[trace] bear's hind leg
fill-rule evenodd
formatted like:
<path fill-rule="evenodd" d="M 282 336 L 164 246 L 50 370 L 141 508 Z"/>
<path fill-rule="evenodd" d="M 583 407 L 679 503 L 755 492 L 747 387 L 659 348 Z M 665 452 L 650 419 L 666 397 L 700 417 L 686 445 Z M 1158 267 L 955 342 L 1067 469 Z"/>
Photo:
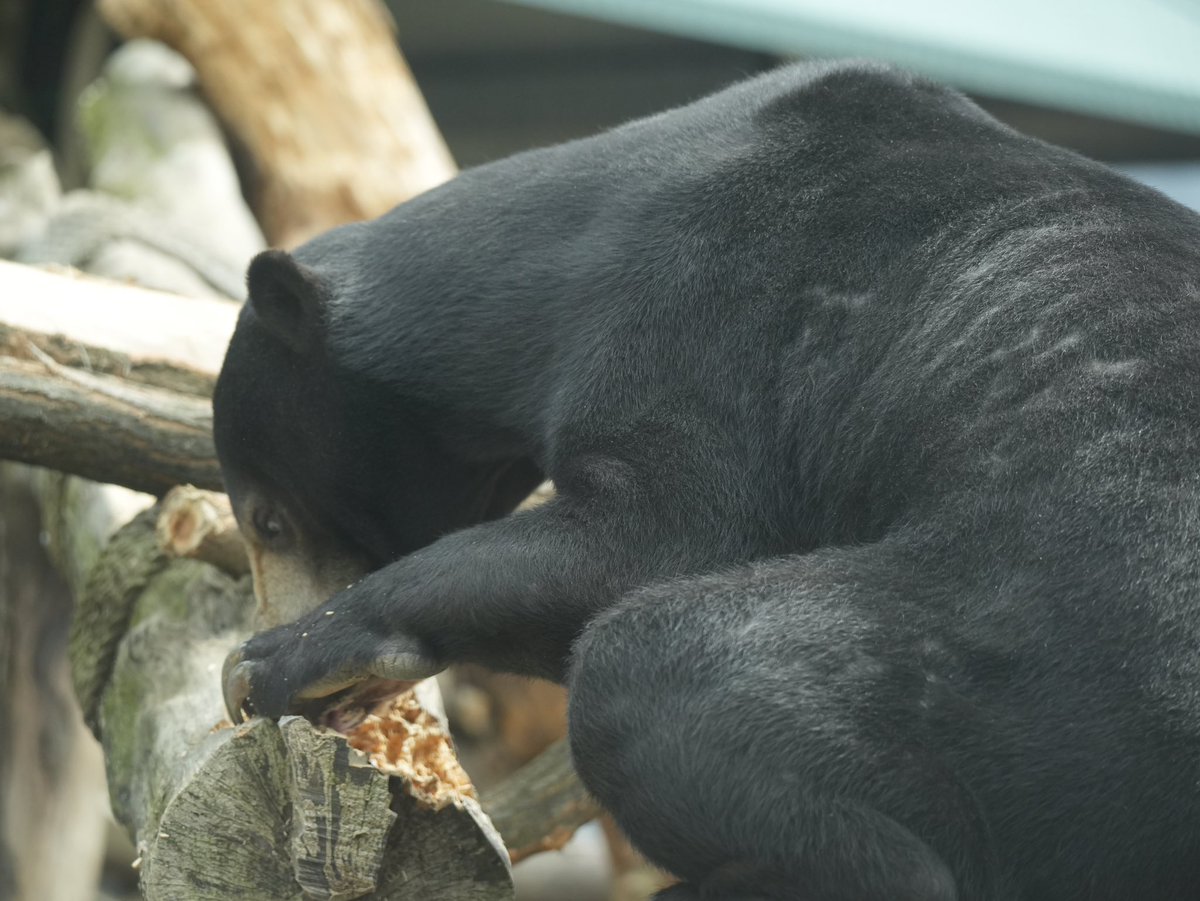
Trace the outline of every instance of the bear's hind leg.
<path fill-rule="evenodd" d="M 584 782 L 648 858 L 687 881 L 662 895 L 663 900 L 744 901 L 999 901 L 992 841 L 974 799 L 920 734 L 926 677 L 916 662 L 920 614 L 905 597 L 907 582 L 915 577 L 911 559 L 877 547 L 825 551 L 746 566 L 736 571 L 672 582 L 634 592 L 591 623 L 577 644 L 571 677 L 570 735 L 577 768 Z"/>

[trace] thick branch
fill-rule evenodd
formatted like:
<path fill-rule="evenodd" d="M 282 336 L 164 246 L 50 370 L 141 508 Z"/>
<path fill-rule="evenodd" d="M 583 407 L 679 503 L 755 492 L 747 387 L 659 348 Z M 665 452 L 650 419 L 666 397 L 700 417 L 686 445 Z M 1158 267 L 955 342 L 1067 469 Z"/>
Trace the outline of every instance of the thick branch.
<path fill-rule="evenodd" d="M 602 811 L 586 792 L 574 771 L 567 742 L 564 738 L 494 788 L 483 800 L 484 809 L 489 813 L 496 828 L 504 838 L 513 863 L 539 852 L 561 849 L 580 826 L 601 815 Z"/>
<path fill-rule="evenodd" d="M 71 640 L 76 684 L 88 721 L 104 741 L 114 813 L 132 830 L 142 857 L 141 891 L 151 901 L 215 901 L 232 897 L 297 899 L 302 897 L 403 899 L 416 896 L 447 901 L 501 901 L 512 897 L 508 865 L 496 834 L 465 787 L 448 786 L 449 804 L 430 804 L 406 774 L 424 772 L 416 760 L 433 746 L 430 730 L 445 728 L 435 716 L 436 686 L 409 702 L 421 716 L 422 742 L 387 742 L 402 747 L 387 774 L 372 767 L 341 738 L 293 717 L 278 724 L 258 718 L 235 728 L 220 727 L 223 710 L 218 674 L 224 654 L 247 632 L 250 608 L 249 585 L 194 561 L 172 560 L 160 553 L 155 533 L 159 510 L 149 510 L 124 527 L 107 546 L 80 596 Z M 407 729 L 408 717 L 393 726 Z"/>
<path fill-rule="evenodd" d="M 65 367 L 47 358 L 34 362 L 0 356 L 0 420 L 6 425 L 0 432 L 0 457 L 46 467 L 159 495 L 178 483 L 191 483 L 211 489 L 222 485 L 211 437 L 211 407 L 207 400 L 109 376 L 99 376 Z"/>
<path fill-rule="evenodd" d="M 215 378 L 211 374 L 161 360 L 138 359 L 126 353 L 79 342 L 58 334 L 50 335 L 18 329 L 0 322 L 0 356 L 21 360 L 44 362 L 47 358 L 57 364 L 97 374 L 114 376 L 140 384 L 157 387 L 206 399 L 211 398 L 215 384 Z"/>
<path fill-rule="evenodd" d="M 0 458 L 28 463 L 157 494 L 183 482 L 218 489 L 222 487 L 211 438 L 211 395 L 213 376 L 237 313 L 235 304 L 181 297 L 70 274 L 58 274 L 0 262 L 0 423 Z"/>
<path fill-rule="evenodd" d="M 0 260 L 0 322 L 18 330 L 63 336 L 68 340 L 119 352 L 140 360 L 160 360 L 212 374 L 218 373 L 240 306 L 229 301 L 181 296 L 90 276 L 68 269 L 50 271 Z"/>

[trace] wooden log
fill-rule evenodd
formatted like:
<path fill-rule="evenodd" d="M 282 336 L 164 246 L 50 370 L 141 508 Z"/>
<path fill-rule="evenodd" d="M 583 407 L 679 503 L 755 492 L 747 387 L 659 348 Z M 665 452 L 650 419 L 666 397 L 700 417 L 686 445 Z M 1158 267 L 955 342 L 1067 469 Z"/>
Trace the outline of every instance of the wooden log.
<path fill-rule="evenodd" d="M 0 457 L 157 494 L 183 482 L 219 489 L 221 481 L 211 440 L 211 389 L 238 309 L 234 304 L 155 292 L 70 273 L 53 273 L 0 261 L 0 422 Z M 96 346 L 97 339 L 111 341 L 111 346 Z"/>
<path fill-rule="evenodd" d="M 0 322 L 20 331 L 62 336 L 65 340 L 120 353 L 142 360 L 162 360 L 214 375 L 218 372 L 239 311 L 239 305 L 227 301 L 182 296 L 93 277 L 66 268 L 50 271 L 0 260 Z"/>
<path fill-rule="evenodd" d="M 483 799 L 485 809 L 491 814 L 493 823 L 505 840 L 513 863 L 539 852 L 561 849 L 580 826 L 601 815 L 602 811 L 580 783 L 572 765 L 567 741 L 563 739 L 554 744 L 497 786 Z"/>
<path fill-rule="evenodd" d="M 259 719 L 232 728 L 225 722 L 218 675 L 225 653 L 247 631 L 253 604 L 248 579 L 236 580 L 203 563 L 168 558 L 157 546 L 159 509 L 138 516 L 114 537 L 93 569 L 79 604 L 72 648 L 78 689 L 90 722 L 104 740 L 114 813 L 132 829 L 141 857 L 141 889 L 146 899 L 307 898 L 456 898 L 485 900 L 511 898 L 511 879 L 501 843 L 478 806 L 467 796 L 434 810 L 405 787 L 403 777 L 383 774 L 334 734 L 316 731 L 303 719 L 287 718 L 279 724 Z"/>
<path fill-rule="evenodd" d="M 190 59 L 212 104 L 254 157 L 260 179 L 259 219 L 273 245 L 292 246 L 330 227 L 375 216 L 454 175 L 455 167 L 410 72 L 396 48 L 393 23 L 378 0 L 290 0 L 286 3 L 247 3 L 242 0 L 102 0 L 99 10 L 126 37 L 152 37 L 168 44 Z"/>
<path fill-rule="evenodd" d="M 47 359 L 58 365 L 78 369 L 94 374 L 111 376 L 139 384 L 157 387 L 206 399 L 211 398 L 215 385 L 215 377 L 208 373 L 162 360 L 141 359 L 122 352 L 69 339 L 60 334 L 50 335 L 17 329 L 0 321 L 0 357 L 45 363 Z"/>
<path fill-rule="evenodd" d="M 44 354 L 38 362 L 0 356 L 0 418 L 6 425 L 0 433 L 0 458 L 42 466 L 159 495 L 178 483 L 191 482 L 211 489 L 222 485 L 211 438 L 211 408 L 208 400 L 109 376 L 95 375 L 58 364 Z"/>
<path fill-rule="evenodd" d="M 579 827 L 602 813 L 575 775 L 566 741 L 562 739 L 494 787 L 481 802 L 504 840 L 513 863 L 539 852 L 561 849 Z M 227 496 L 184 486 L 174 489 L 161 503 L 156 529 L 160 548 L 169 556 L 186 557 L 207 562 L 234 576 L 244 575 L 249 569 L 245 548 L 239 539 Z M 89 633 L 98 631 L 89 625 Z"/>

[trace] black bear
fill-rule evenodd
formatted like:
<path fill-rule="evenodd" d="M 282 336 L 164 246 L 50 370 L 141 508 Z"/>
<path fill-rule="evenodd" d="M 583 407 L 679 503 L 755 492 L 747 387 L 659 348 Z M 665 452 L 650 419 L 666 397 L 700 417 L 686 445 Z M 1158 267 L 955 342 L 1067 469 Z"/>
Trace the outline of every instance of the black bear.
<path fill-rule="evenodd" d="M 463 661 L 567 683 L 571 744 L 580 777 L 645 855 L 683 880 L 661 898 L 835 901 L 1171 901 L 1200 898 L 1200 217 L 1094 162 L 1011 131 L 955 92 L 873 64 L 813 64 L 784 68 L 695 103 L 594 137 L 483 165 L 369 223 L 337 228 L 297 250 L 260 255 L 214 398 L 216 444 L 240 524 L 259 554 L 321 596 L 348 586 L 297 622 L 255 636 L 231 655 L 224 680 L 230 708 L 265 715 L 319 711 Z M 559 493 L 542 508 L 504 515 L 545 476 Z"/>

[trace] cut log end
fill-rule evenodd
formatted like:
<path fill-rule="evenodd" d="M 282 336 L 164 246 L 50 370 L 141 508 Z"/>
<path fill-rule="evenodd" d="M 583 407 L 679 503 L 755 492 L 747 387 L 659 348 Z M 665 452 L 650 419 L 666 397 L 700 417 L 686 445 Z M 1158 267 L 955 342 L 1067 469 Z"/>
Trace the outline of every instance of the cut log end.
<path fill-rule="evenodd" d="M 157 526 L 158 541 L 163 550 L 171 556 L 194 559 L 211 564 L 233 577 L 242 577 L 250 572 L 249 559 L 227 496 L 187 485 L 174 488 L 164 498 Z"/>

